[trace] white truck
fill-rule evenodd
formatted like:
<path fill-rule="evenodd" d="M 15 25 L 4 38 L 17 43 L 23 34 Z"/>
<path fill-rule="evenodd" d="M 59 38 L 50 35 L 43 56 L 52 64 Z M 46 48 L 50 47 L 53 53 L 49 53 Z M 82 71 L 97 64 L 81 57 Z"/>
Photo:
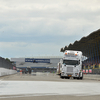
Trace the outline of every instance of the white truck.
<path fill-rule="evenodd" d="M 57 72 L 60 76 L 61 78 L 65 78 L 69 79 L 71 77 L 75 78 L 74 79 L 78 78 L 76 79 L 83 79 L 82 66 L 82 52 L 81 51 L 77 51 L 67 50 L 64 52 L 64 56 L 61 60 L 60 58 L 60 62 L 58 64 Z"/>

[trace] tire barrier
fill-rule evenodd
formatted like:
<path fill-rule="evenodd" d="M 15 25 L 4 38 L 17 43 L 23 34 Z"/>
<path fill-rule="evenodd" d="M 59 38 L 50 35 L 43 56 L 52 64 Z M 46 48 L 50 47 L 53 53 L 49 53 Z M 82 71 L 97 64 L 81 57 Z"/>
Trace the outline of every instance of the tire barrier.
<path fill-rule="evenodd" d="M 100 74 L 100 69 L 83 69 L 83 74 Z"/>
<path fill-rule="evenodd" d="M 15 70 L 3 68 L 0 68 L 0 76 L 4 76 L 14 74 L 16 74 L 18 72 Z"/>

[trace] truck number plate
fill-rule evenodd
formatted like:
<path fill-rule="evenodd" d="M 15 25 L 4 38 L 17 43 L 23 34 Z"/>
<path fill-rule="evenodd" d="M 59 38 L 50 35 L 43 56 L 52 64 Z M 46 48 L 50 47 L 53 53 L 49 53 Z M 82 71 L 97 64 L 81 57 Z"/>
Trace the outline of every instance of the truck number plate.
<path fill-rule="evenodd" d="M 73 75 L 68 75 L 70 77 Z"/>

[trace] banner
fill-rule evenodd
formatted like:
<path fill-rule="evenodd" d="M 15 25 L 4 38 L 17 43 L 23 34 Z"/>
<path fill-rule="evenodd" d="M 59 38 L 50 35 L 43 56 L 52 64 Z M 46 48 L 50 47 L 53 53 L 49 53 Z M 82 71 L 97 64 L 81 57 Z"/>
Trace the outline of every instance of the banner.
<path fill-rule="evenodd" d="M 29 62 L 38 63 L 50 63 L 50 59 L 39 59 L 29 58 L 25 58 L 25 62 Z"/>

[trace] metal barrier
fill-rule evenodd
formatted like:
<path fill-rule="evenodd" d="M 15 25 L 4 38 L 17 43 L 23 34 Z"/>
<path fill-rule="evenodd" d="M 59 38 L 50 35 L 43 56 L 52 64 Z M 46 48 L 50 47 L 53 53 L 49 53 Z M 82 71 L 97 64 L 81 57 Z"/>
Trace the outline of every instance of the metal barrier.
<path fill-rule="evenodd" d="M 84 79 L 92 80 L 96 80 L 100 81 L 100 75 L 96 74 L 85 74 L 83 75 Z"/>

